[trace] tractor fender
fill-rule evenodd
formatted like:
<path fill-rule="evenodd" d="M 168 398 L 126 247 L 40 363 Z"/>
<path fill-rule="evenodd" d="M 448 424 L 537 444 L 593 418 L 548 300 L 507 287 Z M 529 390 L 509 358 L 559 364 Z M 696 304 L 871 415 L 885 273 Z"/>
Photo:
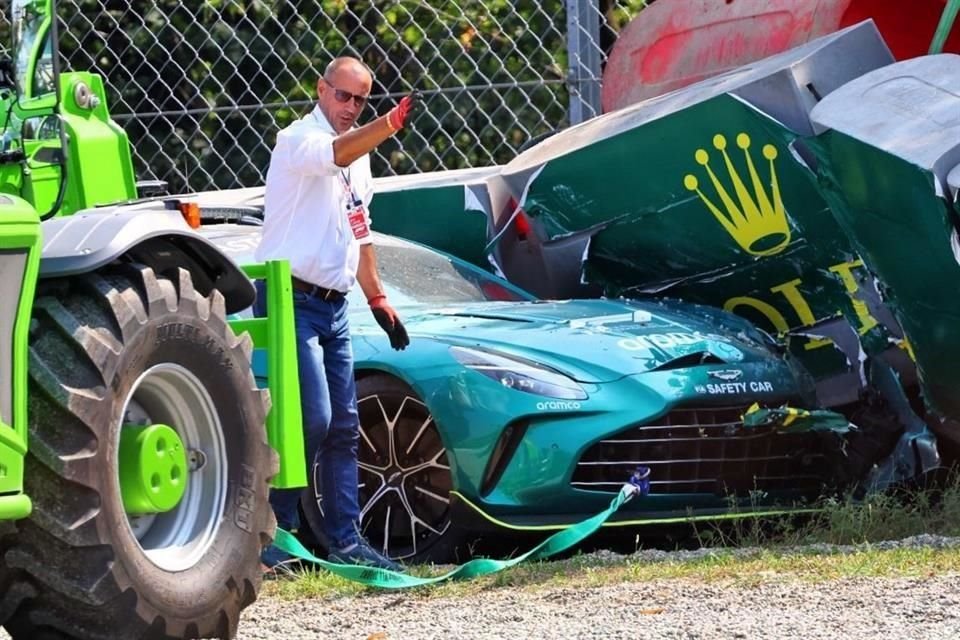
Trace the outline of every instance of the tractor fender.
<path fill-rule="evenodd" d="M 188 226 L 178 211 L 134 208 L 97 210 L 52 219 L 42 223 L 43 244 L 40 269 L 41 279 L 76 275 L 95 271 L 113 262 L 132 262 L 151 267 L 157 275 L 168 277 L 177 283 L 177 268 L 184 268 L 192 273 L 195 289 L 207 296 L 215 287 L 224 295 L 227 313 L 235 313 L 251 306 L 257 295 L 253 285 L 236 263 L 209 241 Z"/>

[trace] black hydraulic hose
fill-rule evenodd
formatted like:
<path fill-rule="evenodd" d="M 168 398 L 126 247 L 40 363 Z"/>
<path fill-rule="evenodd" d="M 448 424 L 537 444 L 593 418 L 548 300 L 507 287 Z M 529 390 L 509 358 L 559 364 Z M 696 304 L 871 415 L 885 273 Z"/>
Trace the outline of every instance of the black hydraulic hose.
<path fill-rule="evenodd" d="M 53 217 L 61 208 L 65 195 L 68 179 L 68 175 L 66 155 L 67 151 L 65 136 L 65 129 L 63 119 L 58 115 L 60 134 L 61 146 L 60 165 L 61 171 L 57 197 L 50 210 L 46 213 L 40 216 L 40 220 L 44 221 Z"/>
<path fill-rule="evenodd" d="M 58 111 L 61 105 L 60 86 L 60 72 L 57 3 L 52 1 L 51 5 L 52 13 L 48 35 L 51 45 L 51 61 L 53 69 L 55 103 L 54 110 L 60 125 L 59 129 L 61 145 L 61 154 L 60 159 L 61 173 L 57 197 L 50 211 L 40 216 L 41 221 L 51 218 L 60 210 L 65 196 L 68 176 L 67 165 L 67 148 L 64 122 Z"/>

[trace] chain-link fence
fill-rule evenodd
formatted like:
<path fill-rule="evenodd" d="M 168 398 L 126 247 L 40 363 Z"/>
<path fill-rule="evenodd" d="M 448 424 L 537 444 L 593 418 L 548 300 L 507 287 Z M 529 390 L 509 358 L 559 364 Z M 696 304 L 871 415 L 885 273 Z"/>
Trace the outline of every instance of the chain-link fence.
<path fill-rule="evenodd" d="M 105 77 L 111 113 L 130 135 L 138 178 L 167 180 L 175 191 L 262 185 L 276 132 L 313 107 L 317 77 L 334 56 L 347 54 L 361 57 L 377 76 L 366 116 L 384 112 L 413 87 L 423 91 L 425 107 L 410 130 L 380 146 L 374 155 L 374 175 L 481 166 L 509 161 L 525 144 L 564 126 L 591 117 L 599 110 L 600 70 L 620 28 L 649 2 L 642 0 L 216 0 L 185 2 L 176 0 L 64 0 L 59 3 L 61 68 L 93 71 Z"/>

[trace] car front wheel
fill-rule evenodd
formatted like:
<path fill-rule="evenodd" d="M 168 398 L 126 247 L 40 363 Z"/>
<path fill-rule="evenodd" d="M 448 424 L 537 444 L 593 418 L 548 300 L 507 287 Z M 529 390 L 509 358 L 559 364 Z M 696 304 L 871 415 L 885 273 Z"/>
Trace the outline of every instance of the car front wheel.
<path fill-rule="evenodd" d="M 450 520 L 450 495 L 453 485 L 447 453 L 439 428 L 426 405 L 407 384 L 389 375 L 377 374 L 359 379 L 357 389 L 360 423 L 359 462 L 360 531 L 373 546 L 392 559 L 409 563 L 442 563 L 462 559 L 464 535 Z M 315 538 L 326 547 L 326 539 L 323 533 L 323 504 L 319 466 L 315 463 L 311 471 L 310 485 L 303 502 L 304 513 Z"/>

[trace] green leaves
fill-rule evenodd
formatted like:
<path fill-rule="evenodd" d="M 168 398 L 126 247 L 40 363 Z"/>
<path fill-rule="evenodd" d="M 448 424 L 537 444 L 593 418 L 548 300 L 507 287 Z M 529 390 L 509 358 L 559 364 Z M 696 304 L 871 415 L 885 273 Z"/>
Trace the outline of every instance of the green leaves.
<path fill-rule="evenodd" d="M 507 163 L 528 140 L 566 125 L 568 103 L 565 1 L 559 0 L 206 0 L 192 4 L 173 0 L 62 0 L 59 4 L 63 69 L 94 71 L 105 76 L 111 113 L 130 132 L 138 176 L 166 179 L 174 190 L 240 187 L 262 184 L 276 132 L 313 107 L 317 79 L 329 61 L 339 55 L 358 55 L 377 74 L 370 106 L 361 119 L 368 119 L 391 108 L 401 96 L 416 87 L 424 91 L 424 109 L 413 130 L 385 143 L 374 155 L 375 175 Z M 642 0 L 597 0 L 606 19 L 624 20 L 645 4 Z"/>

